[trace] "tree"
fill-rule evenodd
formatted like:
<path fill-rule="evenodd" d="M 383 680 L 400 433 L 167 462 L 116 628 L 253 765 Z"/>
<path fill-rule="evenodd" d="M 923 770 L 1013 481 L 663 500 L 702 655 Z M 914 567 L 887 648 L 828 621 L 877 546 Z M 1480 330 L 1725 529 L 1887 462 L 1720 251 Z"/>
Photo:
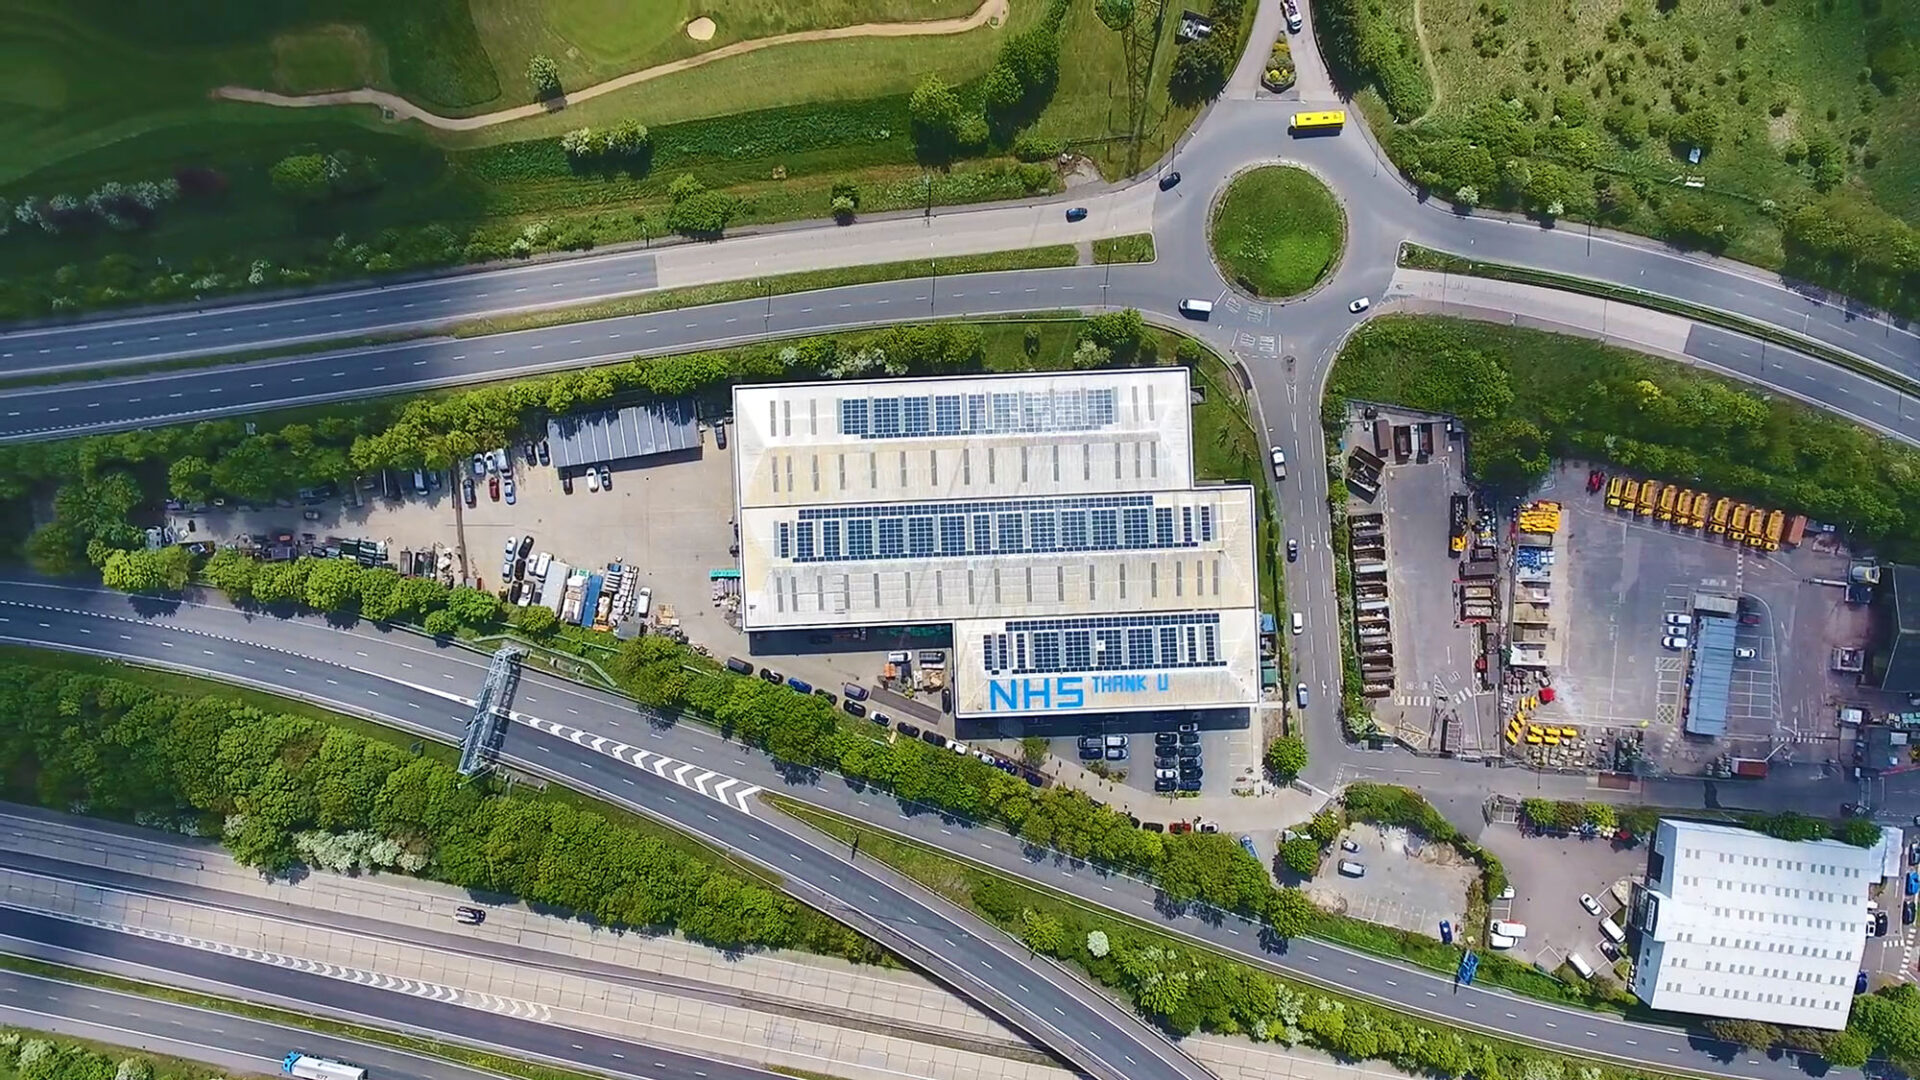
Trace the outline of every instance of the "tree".
<path fill-rule="evenodd" d="M 668 213 L 667 224 L 672 230 L 691 237 L 702 238 L 718 238 L 740 207 L 736 198 L 723 192 L 701 191 L 674 202 Z"/>
<path fill-rule="evenodd" d="M 1234 57 L 1232 42 L 1234 35 L 1220 32 L 1217 28 L 1212 36 L 1178 46 L 1169 81 L 1170 92 L 1177 101 L 1187 104 L 1195 104 L 1215 98 L 1224 88 Z"/>
<path fill-rule="evenodd" d="M 424 627 L 428 633 L 438 638 L 447 638 L 457 633 L 461 622 L 451 612 L 443 609 L 430 612 L 424 620 Z"/>
<path fill-rule="evenodd" d="M 482 628 L 490 625 L 498 619 L 500 608 L 499 601 L 491 594 L 478 589 L 464 586 L 453 589 L 447 596 L 446 611 L 460 623 L 472 628 Z"/>
<path fill-rule="evenodd" d="M 1266 750 L 1264 761 L 1268 770 L 1283 781 L 1291 781 L 1303 771 L 1308 761 L 1307 749 L 1303 740 L 1297 735 L 1285 735 L 1272 741 Z"/>
<path fill-rule="evenodd" d="M 317 153 L 286 156 L 274 164 L 269 171 L 269 180 L 275 192 L 285 198 L 302 203 L 318 203 L 328 198 L 332 190 L 328 179 L 325 159 Z"/>
<path fill-rule="evenodd" d="M 259 565 L 253 557 L 237 549 L 227 548 L 216 552 L 203 569 L 203 575 L 208 582 L 220 590 L 232 603 L 241 604 L 252 600 L 252 585 L 255 572 Z"/>
<path fill-rule="evenodd" d="M 1585 823 L 1602 832 L 1609 833 L 1617 828 L 1617 816 L 1613 806 L 1607 803 L 1593 802 L 1585 805 Z"/>
<path fill-rule="evenodd" d="M 174 498 L 189 504 L 198 504 L 210 501 L 213 495 L 210 485 L 211 467 L 204 457 L 197 455 L 187 455 L 173 460 L 168 469 L 168 489 Z"/>
<path fill-rule="evenodd" d="M 107 557 L 101 569 L 103 583 L 110 588 L 133 593 L 179 593 L 191 579 L 192 555 L 184 548 L 175 544 L 151 550 L 114 550 Z"/>
<path fill-rule="evenodd" d="M 989 110 L 997 112 L 1007 110 L 1019 105 L 1024 99 L 1025 91 L 1018 77 L 1008 65 L 1002 62 L 990 69 L 982 84 L 982 94 L 985 105 Z"/>
<path fill-rule="evenodd" d="M 669 183 L 668 192 L 671 202 L 678 203 L 708 190 L 705 185 L 691 173 L 683 173 L 678 175 Z"/>
<path fill-rule="evenodd" d="M 1881 836 L 1880 827 L 1870 820 L 1863 818 L 1846 818 L 1835 827 L 1832 834 L 1833 839 L 1861 848 L 1872 848 L 1880 842 Z"/>
<path fill-rule="evenodd" d="M 1139 346 L 1145 335 L 1145 321 L 1137 309 L 1128 308 L 1117 311 L 1105 312 L 1094 316 L 1087 320 L 1083 328 L 1084 338 L 1118 355 L 1128 356 Z"/>
<path fill-rule="evenodd" d="M 936 74 L 928 74 L 910 95 L 908 106 L 909 118 L 913 127 L 916 141 L 924 153 L 939 154 L 949 152 L 958 139 L 964 108 L 954 90 Z"/>
<path fill-rule="evenodd" d="M 1027 909 L 1022 912 L 1021 938 L 1033 952 L 1051 955 L 1058 954 L 1064 939 L 1064 928 L 1059 918 L 1049 913 Z"/>
<path fill-rule="evenodd" d="M 528 635 L 539 637 L 551 634 L 559 627 L 559 619 L 556 613 L 546 607 L 535 604 L 519 609 L 515 620 L 521 630 Z"/>
<path fill-rule="evenodd" d="M 536 99 L 544 101 L 560 96 L 562 92 L 558 66 L 551 58 L 543 54 L 535 54 L 529 59 L 526 71 L 526 77 Z"/>
<path fill-rule="evenodd" d="M 326 613 L 337 613 L 349 609 L 359 602 L 358 579 L 361 567 L 344 559 L 323 559 L 316 561 L 307 576 L 304 601 L 309 608 Z"/>
<path fill-rule="evenodd" d="M 1279 853 L 1281 862 L 1289 871 L 1303 878 L 1312 877 L 1320 868 L 1322 848 L 1309 837 L 1296 836 L 1281 843 Z"/>
<path fill-rule="evenodd" d="M 1272 889 L 1267 899 L 1265 916 L 1275 933 L 1284 938 L 1292 938 L 1301 935 L 1322 913 L 1304 892 L 1291 888 Z"/>
<path fill-rule="evenodd" d="M 1783 1034 L 1777 1026 L 1759 1021 L 1714 1018 L 1707 1020 L 1704 1025 L 1709 1034 L 1733 1045 L 1764 1051 L 1779 1043 Z"/>

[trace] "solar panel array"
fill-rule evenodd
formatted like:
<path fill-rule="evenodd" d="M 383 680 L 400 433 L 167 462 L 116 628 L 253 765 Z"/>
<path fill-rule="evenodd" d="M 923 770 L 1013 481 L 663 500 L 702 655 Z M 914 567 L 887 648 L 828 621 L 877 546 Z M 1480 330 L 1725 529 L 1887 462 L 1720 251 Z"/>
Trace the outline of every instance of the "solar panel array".
<path fill-rule="evenodd" d="M 1127 669 L 1226 668 L 1219 641 L 1220 617 L 1217 612 L 1011 620 L 1003 632 L 982 634 L 981 643 L 985 670 L 992 675 L 1094 672 Z"/>
<path fill-rule="evenodd" d="M 915 437 L 1094 431 L 1113 426 L 1116 419 L 1116 390 L 1112 387 L 1005 392 L 1001 393 L 880 396 L 841 399 L 839 403 L 840 434 L 867 439 L 894 439 Z"/>
<path fill-rule="evenodd" d="M 1158 506 L 1153 495 L 1128 495 L 821 507 L 800 509 L 795 520 L 777 522 L 775 553 L 779 559 L 802 563 L 1022 554 L 1043 554 L 1196 548 L 1214 541 L 1214 518 L 1212 505 Z"/>

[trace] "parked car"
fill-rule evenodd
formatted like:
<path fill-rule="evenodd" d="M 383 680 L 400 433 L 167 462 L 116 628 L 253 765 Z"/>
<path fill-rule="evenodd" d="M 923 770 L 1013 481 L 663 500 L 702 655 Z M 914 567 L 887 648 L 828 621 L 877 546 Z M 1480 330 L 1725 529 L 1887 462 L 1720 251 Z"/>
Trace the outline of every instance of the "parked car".
<path fill-rule="evenodd" d="M 1186 779 L 1179 782 L 1179 790 L 1186 792 L 1197 792 L 1201 790 L 1203 786 L 1201 780 L 1197 779 Z"/>
<path fill-rule="evenodd" d="M 530 533 L 521 538 L 517 550 L 517 554 L 521 557 L 528 557 L 532 552 L 534 540 Z"/>
<path fill-rule="evenodd" d="M 839 699 L 836 695 L 829 691 L 824 689 L 815 689 L 811 691 L 813 696 L 819 697 L 827 701 L 830 706 L 838 703 Z"/>
<path fill-rule="evenodd" d="M 542 466 L 546 466 L 550 464 L 550 458 L 549 445 L 547 439 L 542 439 L 537 445 L 537 456 L 538 464 Z"/>
<path fill-rule="evenodd" d="M 476 497 L 476 491 L 473 479 L 470 477 L 463 481 L 463 494 L 466 505 L 470 508 L 477 506 Z"/>
<path fill-rule="evenodd" d="M 1300 681 L 1296 688 L 1296 696 L 1297 706 L 1301 708 L 1307 707 L 1308 701 L 1308 688 L 1306 683 Z"/>
<path fill-rule="evenodd" d="M 1078 222 L 1084 220 L 1088 215 L 1088 210 L 1083 207 L 1068 208 L 1065 214 L 1067 222 Z"/>
<path fill-rule="evenodd" d="M 1920 894 L 1920 871 L 1910 870 L 1906 873 L 1905 884 L 1905 894 L 1909 896 Z"/>
<path fill-rule="evenodd" d="M 1155 773 L 1155 779 L 1162 779 L 1171 780 L 1177 778 L 1177 770 L 1170 768 L 1156 768 Z"/>
<path fill-rule="evenodd" d="M 715 441 L 715 445 L 717 449 L 725 449 L 727 446 L 727 440 L 725 424 L 722 422 L 715 422 L 713 426 Z"/>
<path fill-rule="evenodd" d="M 1911 899 L 1904 901 L 1902 909 L 1903 923 L 1910 926 L 1916 922 L 1916 902 Z"/>
<path fill-rule="evenodd" d="M 849 699 L 842 702 L 840 707 L 848 714 L 855 717 L 865 717 L 868 711 L 864 705 L 857 701 Z"/>
<path fill-rule="evenodd" d="M 503 500 L 508 505 L 514 505 L 516 502 L 516 495 L 515 486 L 513 478 L 509 475 L 504 478 L 502 483 L 503 491 Z"/>
<path fill-rule="evenodd" d="M 1198 746 L 1180 746 L 1177 751 L 1179 757 L 1185 759 L 1198 758 L 1202 756 L 1202 748 Z"/>
<path fill-rule="evenodd" d="M 1095 735 L 1085 735 L 1078 738 L 1078 745 L 1082 748 L 1093 747 L 1098 748 L 1105 746 L 1105 741 L 1101 736 Z"/>
<path fill-rule="evenodd" d="M 1181 173 L 1177 171 L 1171 171 L 1161 177 L 1159 183 L 1159 187 L 1161 191 L 1169 190 L 1178 185 L 1182 181 Z"/>
<path fill-rule="evenodd" d="M 772 684 L 778 685 L 785 683 L 785 677 L 781 674 L 769 668 L 762 667 L 759 672 L 760 678 Z"/>
<path fill-rule="evenodd" d="M 1674 651 L 1684 650 L 1688 647 L 1689 641 L 1688 637 L 1677 635 L 1669 635 L 1662 638 L 1663 647 Z"/>
<path fill-rule="evenodd" d="M 1744 625 L 1759 625 L 1762 621 L 1761 617 L 1758 613 L 1748 612 L 1740 615 L 1739 622 Z"/>
<path fill-rule="evenodd" d="M 600 485 L 605 491 L 613 491 L 613 484 L 610 469 L 607 465 L 603 464 L 598 467 L 598 474 Z"/>
<path fill-rule="evenodd" d="M 503 549 L 503 553 L 511 558 L 519 554 L 520 538 L 518 535 L 511 535 L 506 538 Z"/>
<path fill-rule="evenodd" d="M 487 471 L 487 460 L 485 455 L 479 453 L 475 453 L 472 458 L 472 472 L 474 477 L 480 477 L 485 475 Z"/>
<path fill-rule="evenodd" d="M 1617 945 L 1609 941 L 1603 940 L 1597 943 L 1599 951 L 1611 961 L 1616 961 L 1620 959 L 1621 953 Z"/>
<path fill-rule="evenodd" d="M 786 678 L 785 682 L 788 687 L 802 694 L 811 694 L 813 690 L 811 684 L 797 677 L 790 676 Z"/>
<path fill-rule="evenodd" d="M 1177 729 L 1181 734 L 1195 733 L 1199 732 L 1200 728 L 1198 723 L 1194 722 L 1186 722 L 1179 725 Z"/>
<path fill-rule="evenodd" d="M 593 468 L 589 467 L 585 472 L 587 487 L 589 492 L 596 492 L 600 490 L 600 484 L 597 472 Z"/>
<path fill-rule="evenodd" d="M 753 665 L 746 660 L 736 657 L 728 657 L 725 662 L 725 666 L 730 670 L 742 675 L 751 675 L 754 671 Z"/>
<path fill-rule="evenodd" d="M 1154 738 L 1156 746 L 1162 747 L 1175 745 L 1178 740 L 1177 734 L 1173 732 L 1156 732 Z"/>
<path fill-rule="evenodd" d="M 1349 838 L 1342 838 L 1340 845 L 1342 850 L 1349 853 L 1357 853 L 1360 849 L 1359 845 L 1353 840 Z"/>
<path fill-rule="evenodd" d="M 1104 753 L 1104 748 L 1100 746 L 1081 745 L 1078 750 L 1078 755 L 1081 760 L 1092 761 L 1102 760 Z"/>
<path fill-rule="evenodd" d="M 1664 617 L 1668 626 L 1692 626 L 1693 620 L 1690 615 L 1682 613 L 1669 613 Z"/>
<path fill-rule="evenodd" d="M 1442 919 L 1439 924 L 1440 937 L 1444 944 L 1450 944 L 1453 942 L 1454 934 L 1453 928 L 1449 920 Z"/>
<path fill-rule="evenodd" d="M 1866 994 L 1868 987 L 1869 976 L 1867 972 L 1863 970 L 1858 972 L 1855 982 L 1853 993 L 1856 995 Z"/>
<path fill-rule="evenodd" d="M 1579 899 L 1580 904 L 1589 914 L 1597 917 L 1602 914 L 1602 908 L 1598 901 L 1592 896 L 1588 894 L 1582 894 Z"/>
<path fill-rule="evenodd" d="M 1199 745 L 1201 740 L 1200 735 L 1195 732 L 1182 732 L 1177 735 L 1178 745 L 1187 746 Z"/>
<path fill-rule="evenodd" d="M 893 721 L 889 714 L 875 710 L 869 713 L 868 717 L 871 721 L 884 727 L 891 725 Z"/>
<path fill-rule="evenodd" d="M 916 738 L 920 737 L 921 733 L 920 729 L 915 725 L 906 721 L 900 721 L 896 726 L 896 730 L 903 736 L 909 738 Z"/>
<path fill-rule="evenodd" d="M 1260 859 L 1260 854 L 1251 837 L 1243 834 L 1237 838 L 1238 845 L 1248 854 L 1258 862 Z"/>
<path fill-rule="evenodd" d="M 563 471 L 560 476 L 562 489 L 564 494 L 571 495 L 574 489 L 572 475 Z"/>
<path fill-rule="evenodd" d="M 1157 777 L 1154 782 L 1153 790 L 1157 793 L 1168 793 L 1177 790 L 1177 782 L 1173 779 L 1165 777 Z"/>
<path fill-rule="evenodd" d="M 945 747 L 948 743 L 946 737 L 940 733 L 935 731 L 923 731 L 920 736 L 921 740 L 937 747 Z"/>
<path fill-rule="evenodd" d="M 491 501 L 499 501 L 500 497 L 500 480 L 497 474 L 489 475 L 488 482 L 489 497 Z"/>
<path fill-rule="evenodd" d="M 1105 748 L 1105 755 L 1107 760 L 1118 761 L 1123 761 L 1128 759 L 1129 751 L 1127 747 L 1123 745 L 1121 746 L 1109 746 Z"/>
<path fill-rule="evenodd" d="M 1734 651 L 1735 659 L 1748 660 L 1757 658 L 1757 649 L 1750 647 L 1736 647 Z"/>

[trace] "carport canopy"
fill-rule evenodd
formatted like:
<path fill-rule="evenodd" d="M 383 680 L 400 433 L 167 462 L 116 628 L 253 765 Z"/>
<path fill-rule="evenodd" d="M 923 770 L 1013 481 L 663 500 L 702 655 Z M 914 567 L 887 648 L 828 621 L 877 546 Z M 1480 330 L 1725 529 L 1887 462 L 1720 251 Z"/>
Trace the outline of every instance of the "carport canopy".
<path fill-rule="evenodd" d="M 612 410 L 570 415 L 548 420 L 548 439 L 553 465 L 563 470 L 582 465 L 609 463 L 696 448 L 701 442 L 692 401 L 684 398 Z"/>

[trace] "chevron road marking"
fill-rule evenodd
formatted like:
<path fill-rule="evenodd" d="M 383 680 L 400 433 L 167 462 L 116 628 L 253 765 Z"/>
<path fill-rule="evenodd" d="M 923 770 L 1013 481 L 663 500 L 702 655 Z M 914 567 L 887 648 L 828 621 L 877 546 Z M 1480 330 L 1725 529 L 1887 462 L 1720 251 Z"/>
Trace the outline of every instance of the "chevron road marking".
<path fill-rule="evenodd" d="M 55 919 L 275 967 L 453 1005 L 544 1023 L 554 1022 L 550 1008 L 544 1004 L 346 966 L 190 936 L 174 932 L 153 930 L 102 919 L 4 903 L 9 908 Z"/>
<path fill-rule="evenodd" d="M 741 812 L 752 815 L 748 800 L 762 789 L 738 779 L 706 769 L 699 765 L 682 761 L 569 726 L 515 711 L 509 713 L 512 720 L 556 737 L 562 738 L 628 765 L 648 771 L 661 778 Z"/>

